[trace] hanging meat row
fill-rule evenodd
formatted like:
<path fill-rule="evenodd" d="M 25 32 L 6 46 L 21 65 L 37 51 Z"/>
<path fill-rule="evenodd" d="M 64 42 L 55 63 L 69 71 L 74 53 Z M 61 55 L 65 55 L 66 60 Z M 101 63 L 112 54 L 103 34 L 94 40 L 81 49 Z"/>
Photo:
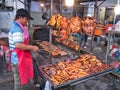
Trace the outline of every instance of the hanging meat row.
<path fill-rule="evenodd" d="M 52 16 L 49 20 L 46 25 L 49 26 L 51 26 L 57 28 L 57 30 L 65 31 L 68 33 L 66 34 L 77 33 L 85 33 L 90 36 L 93 34 L 95 28 L 96 22 L 96 20 L 92 17 L 88 17 L 88 16 L 83 18 L 77 17 L 79 16 L 74 16 L 69 19 L 68 19 L 65 17 L 59 14 L 56 14 Z"/>

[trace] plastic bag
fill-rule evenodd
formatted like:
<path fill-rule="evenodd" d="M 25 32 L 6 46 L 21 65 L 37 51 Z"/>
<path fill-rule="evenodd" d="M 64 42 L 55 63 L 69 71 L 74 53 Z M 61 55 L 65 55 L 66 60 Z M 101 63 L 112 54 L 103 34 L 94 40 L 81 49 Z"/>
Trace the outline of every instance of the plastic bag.
<path fill-rule="evenodd" d="M 47 80 L 45 86 L 44 90 L 52 90 L 51 86 L 52 86 L 50 82 L 48 81 Z"/>
<path fill-rule="evenodd" d="M 115 57 L 120 58 L 120 50 L 117 50 L 115 53 Z"/>

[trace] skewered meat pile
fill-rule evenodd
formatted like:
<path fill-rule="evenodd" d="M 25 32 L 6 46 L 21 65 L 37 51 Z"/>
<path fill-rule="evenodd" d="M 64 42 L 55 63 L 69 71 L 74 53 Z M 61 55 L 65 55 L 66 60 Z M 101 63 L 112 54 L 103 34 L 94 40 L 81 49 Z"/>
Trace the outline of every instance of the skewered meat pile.
<path fill-rule="evenodd" d="M 68 46 L 68 47 L 77 51 L 79 51 L 80 48 L 78 44 L 73 41 L 75 40 L 64 39 L 66 40 L 61 40 L 60 38 L 56 38 L 56 42 L 61 43 L 66 46 Z"/>
<path fill-rule="evenodd" d="M 60 49 L 54 45 L 52 45 L 52 53 L 51 51 L 52 56 L 57 56 L 59 55 L 64 56 L 68 54 L 64 51 Z M 49 42 L 45 41 L 40 42 L 38 43 L 40 47 L 41 46 L 45 51 L 50 52 L 50 47 L 48 46 L 50 46 Z"/>
<path fill-rule="evenodd" d="M 53 83 L 53 84 L 58 85 L 58 84 L 62 84 L 69 81 L 70 80 L 71 80 L 84 77 L 89 75 L 92 74 L 99 72 L 100 72 L 109 68 L 110 66 L 104 63 L 103 63 L 96 58 L 97 57 L 89 54 L 84 54 L 86 55 L 81 55 L 81 57 L 75 60 L 67 60 L 63 62 L 59 62 L 56 64 L 51 65 L 44 67 L 43 68 L 44 72 L 46 72 L 46 73 L 50 78 Z"/>

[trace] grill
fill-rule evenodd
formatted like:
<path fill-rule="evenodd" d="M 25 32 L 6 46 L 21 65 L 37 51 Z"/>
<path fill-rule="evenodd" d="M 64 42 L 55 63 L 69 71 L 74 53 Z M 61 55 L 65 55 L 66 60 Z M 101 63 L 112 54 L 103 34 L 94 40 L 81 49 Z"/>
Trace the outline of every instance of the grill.
<path fill-rule="evenodd" d="M 49 41 L 49 30 L 50 32 L 49 28 L 43 26 L 39 28 L 33 30 L 32 34 L 32 38 L 33 40 L 31 41 L 35 41 L 33 42 L 38 41 Z M 52 37 L 52 38 L 54 42 L 54 37 Z"/>
<path fill-rule="evenodd" d="M 45 62 L 44 64 L 40 64 L 39 68 L 41 75 L 42 76 L 44 76 L 42 77 L 46 79 L 44 80 L 49 80 L 51 82 L 53 90 L 59 89 L 60 88 L 67 87 L 76 85 L 82 82 L 96 77 L 99 76 L 107 74 L 111 72 L 113 72 L 114 68 L 110 66 L 110 67 L 106 69 L 99 72 L 90 74 L 81 78 L 77 78 L 77 79 L 70 80 L 64 83 L 56 85 L 50 80 L 50 78 L 43 69 L 44 67 L 49 66 L 49 62 L 48 64 L 50 58 L 49 57 L 49 53 L 43 50 L 42 49 L 40 46 L 40 50 L 39 55 L 40 57 L 36 59 L 40 59 L 40 60 L 42 63 Z M 91 54 L 88 52 L 84 51 L 80 51 L 80 53 L 70 49 L 71 48 L 67 48 L 63 45 L 57 44 L 59 43 L 53 43 L 55 44 L 59 47 L 66 51 L 68 51 L 66 52 L 70 55 L 63 57 L 57 57 L 53 58 L 52 56 L 52 60 L 55 62 L 52 64 L 56 64 L 55 63 L 69 59 L 73 59 L 78 58 L 80 54 L 87 54 L 85 53 L 89 54 L 87 53 Z M 43 28 L 39 30 L 35 30 L 37 31 L 33 33 L 33 37 L 36 42 L 39 41 L 49 41 L 49 30 L 45 28 Z M 44 36 L 39 36 L 42 35 Z M 39 63 L 39 60 L 38 61 Z"/>

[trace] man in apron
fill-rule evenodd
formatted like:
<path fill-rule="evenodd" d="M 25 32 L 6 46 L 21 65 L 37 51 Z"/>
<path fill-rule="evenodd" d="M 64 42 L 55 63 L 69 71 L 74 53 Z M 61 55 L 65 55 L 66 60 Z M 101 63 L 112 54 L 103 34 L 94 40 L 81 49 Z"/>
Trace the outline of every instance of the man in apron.
<path fill-rule="evenodd" d="M 33 80 L 34 75 L 33 70 L 32 57 L 30 53 L 30 50 L 37 52 L 40 49 L 37 46 L 29 45 L 29 37 L 28 32 L 25 27 L 30 19 L 32 19 L 28 11 L 24 9 L 18 9 L 16 13 L 15 20 L 13 23 L 13 24 L 10 30 L 9 31 L 9 39 L 10 55 L 10 60 L 12 68 L 12 69 L 14 76 L 14 90 L 23 90 L 22 87 L 26 86 L 29 82 L 32 78 Z"/>

